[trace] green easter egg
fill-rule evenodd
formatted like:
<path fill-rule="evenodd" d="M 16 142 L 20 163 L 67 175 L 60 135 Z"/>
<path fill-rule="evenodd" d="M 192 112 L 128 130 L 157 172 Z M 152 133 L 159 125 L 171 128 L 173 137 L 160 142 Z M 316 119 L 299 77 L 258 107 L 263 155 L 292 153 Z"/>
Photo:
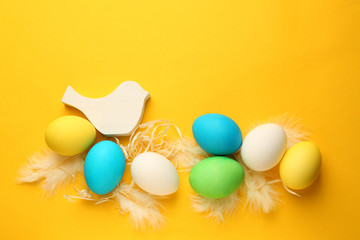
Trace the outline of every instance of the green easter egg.
<path fill-rule="evenodd" d="M 213 199 L 226 197 L 230 195 L 236 191 L 241 185 L 244 179 L 244 171 L 241 165 L 236 161 L 230 158 L 225 157 L 221 156 L 214 156 L 203 160 L 196 164 L 192 169 L 189 176 L 189 180 L 191 185 L 195 192 L 204 197 Z"/>

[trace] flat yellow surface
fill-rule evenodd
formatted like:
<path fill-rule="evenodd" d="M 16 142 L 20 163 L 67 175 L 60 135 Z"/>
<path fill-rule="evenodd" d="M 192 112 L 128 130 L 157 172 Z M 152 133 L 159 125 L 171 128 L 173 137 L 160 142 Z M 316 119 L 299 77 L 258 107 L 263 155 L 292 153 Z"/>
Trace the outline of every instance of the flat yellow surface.
<path fill-rule="evenodd" d="M 360 0 L 304 0 L 300 1 L 264 0 L 247 1 L 243 0 L 158 0 L 40 1 L 0 0 L 0 107 L 1 111 L 0 238 L 5 239 L 222 239 L 357 239 L 360 234 L 359 218 L 360 214 L 359 147 L 360 125 Z M 78 111 L 65 107 L 60 100 L 67 86 L 71 85 L 82 94 L 89 97 L 103 97 L 125 80 L 134 80 L 152 95 L 147 105 L 144 120 L 165 119 L 174 120 L 186 135 L 191 135 L 191 124 L 197 116 L 210 112 L 222 113 L 231 117 L 245 130 L 251 121 L 260 121 L 281 113 L 297 113 L 312 132 L 312 138 L 320 148 L 323 155 L 321 176 L 312 187 L 302 193 L 301 199 L 281 190 L 282 204 L 270 215 L 252 212 L 242 207 L 223 224 L 209 223 L 203 216 L 193 212 L 189 203 L 190 188 L 186 175 L 181 176 L 181 187 L 176 196 L 165 203 L 168 224 L 162 231 L 141 233 L 132 230 L 127 216 L 118 216 L 117 209 L 110 203 L 98 206 L 85 202 L 70 203 L 63 198 L 61 190 L 53 199 L 43 198 L 39 185 L 16 185 L 15 180 L 18 170 L 30 155 L 44 145 L 44 130 L 51 121 L 60 116 L 72 114 L 82 116 Z"/>

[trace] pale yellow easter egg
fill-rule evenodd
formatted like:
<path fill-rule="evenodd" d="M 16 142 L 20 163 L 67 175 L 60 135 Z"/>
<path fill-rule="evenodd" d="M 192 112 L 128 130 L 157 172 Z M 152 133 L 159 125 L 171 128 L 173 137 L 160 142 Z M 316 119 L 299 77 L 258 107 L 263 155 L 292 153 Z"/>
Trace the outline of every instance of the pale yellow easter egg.
<path fill-rule="evenodd" d="M 292 189 L 298 190 L 303 189 L 308 187 L 315 181 L 319 174 L 322 160 L 321 154 L 319 148 L 312 142 L 305 141 L 296 144 L 289 149 L 284 156 L 280 164 L 280 177 L 283 183 L 288 187 Z"/>
<path fill-rule="evenodd" d="M 87 149 L 92 145 L 95 139 L 96 135 L 96 131 L 92 124 L 87 120 L 83 118 L 75 116 L 65 116 L 57 119 L 50 123 L 46 130 L 45 134 L 45 138 L 46 142 L 50 149 L 59 154 L 69 156 L 78 154 L 85 151 Z"/>

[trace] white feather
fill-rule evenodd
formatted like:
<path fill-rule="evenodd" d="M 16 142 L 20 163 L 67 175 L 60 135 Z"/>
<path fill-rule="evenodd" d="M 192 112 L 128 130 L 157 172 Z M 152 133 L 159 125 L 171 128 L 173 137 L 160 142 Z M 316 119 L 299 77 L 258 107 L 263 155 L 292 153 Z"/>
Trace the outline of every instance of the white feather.
<path fill-rule="evenodd" d="M 79 199 L 91 201 L 94 201 L 96 205 L 99 204 L 110 201 L 114 201 L 119 204 L 120 210 L 120 214 L 129 214 L 130 219 L 132 223 L 136 230 L 146 230 L 148 226 L 155 230 L 159 230 L 161 226 L 165 224 L 165 219 L 161 212 L 162 206 L 160 202 L 156 197 L 140 189 L 134 187 L 134 183 L 129 184 L 121 182 L 110 194 L 104 195 L 94 195 L 90 193 L 87 189 L 78 190 L 74 184 L 74 188 L 78 194 L 78 196 L 64 195 L 64 197 L 73 202 L 75 199 Z"/>
<path fill-rule="evenodd" d="M 310 135 L 308 131 L 302 122 L 301 118 L 299 118 L 296 114 L 292 114 L 286 113 L 284 114 L 280 114 L 274 117 L 269 118 L 267 121 L 255 122 L 250 124 L 250 126 L 246 132 L 248 133 L 257 126 L 266 123 L 274 123 L 280 125 L 285 131 L 287 138 L 287 149 L 288 149 L 295 144 L 302 141 L 306 141 L 310 139 Z"/>
<path fill-rule="evenodd" d="M 213 156 L 207 153 L 192 140 L 193 139 L 187 138 L 183 138 L 182 140 L 178 142 L 179 150 L 177 155 L 178 161 L 181 171 L 186 172 L 190 172 L 193 167 L 199 162 L 204 159 Z"/>
<path fill-rule="evenodd" d="M 273 184 L 281 180 L 268 180 L 269 174 L 268 172 L 257 172 L 249 169 L 240 161 L 239 161 L 242 165 L 244 169 L 245 173 L 244 183 L 241 188 L 243 193 L 246 197 L 246 206 L 249 205 L 251 209 L 257 211 L 261 211 L 267 214 L 274 210 L 279 202 L 280 201 L 278 192 L 274 189 Z"/>
<path fill-rule="evenodd" d="M 17 182 L 22 183 L 41 182 L 45 194 L 49 195 L 53 195 L 58 187 L 67 183 L 79 172 L 83 170 L 84 159 L 83 155 L 70 156 L 70 157 L 57 154 L 50 150 L 40 153 L 36 153 L 30 158 L 28 163 L 19 171 L 20 175 Z"/>
<path fill-rule="evenodd" d="M 310 135 L 308 131 L 305 127 L 300 118 L 296 115 L 295 114 L 291 115 L 286 113 L 287 114 L 283 114 L 270 118 L 269 122 L 278 124 L 278 125 L 282 126 L 285 131 L 287 138 L 287 147 L 288 149 L 295 144 L 302 141 L 306 141 L 310 139 Z"/>
<path fill-rule="evenodd" d="M 141 190 L 135 188 L 131 185 L 122 183 L 115 191 L 115 197 L 119 204 L 120 208 L 120 213 L 123 214 L 128 213 L 133 224 L 136 229 L 141 230 L 145 230 L 148 225 L 157 231 L 165 222 L 165 217 L 159 212 L 162 207 L 158 200 L 152 195 Z"/>
<path fill-rule="evenodd" d="M 240 201 L 239 194 L 237 190 L 236 192 L 227 197 L 218 199 L 209 199 L 196 194 L 196 195 L 191 196 L 191 204 L 194 210 L 197 212 L 206 214 L 205 216 L 211 220 L 216 221 L 224 221 L 224 219 L 225 215 L 229 215 L 233 213 L 239 205 Z"/>

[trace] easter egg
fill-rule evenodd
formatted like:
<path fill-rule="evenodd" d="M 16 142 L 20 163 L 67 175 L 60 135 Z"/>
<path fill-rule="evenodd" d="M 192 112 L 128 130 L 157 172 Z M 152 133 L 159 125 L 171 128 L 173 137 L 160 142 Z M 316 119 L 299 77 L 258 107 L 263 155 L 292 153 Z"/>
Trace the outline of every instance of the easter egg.
<path fill-rule="evenodd" d="M 83 118 L 75 116 L 65 116 L 58 118 L 49 124 L 47 128 L 45 134 L 45 140 L 47 145 L 55 152 L 61 155 L 67 155 L 67 156 L 79 154 L 89 148 L 93 143 L 95 139 L 96 135 L 96 131 L 92 124 L 87 120 Z"/>
<path fill-rule="evenodd" d="M 146 153 L 139 154 L 133 161 L 131 165 L 131 174 L 134 181 L 140 188 L 149 193 L 155 195 L 168 195 L 176 192 L 179 186 L 179 176 L 174 166 L 168 159 L 161 155 L 157 153 L 151 152 L 144 152 Z"/>
<path fill-rule="evenodd" d="M 286 133 L 282 127 L 276 124 L 269 123 L 258 126 L 248 133 L 244 139 L 243 144 L 241 148 L 241 157 L 246 166 L 251 169 L 257 171 L 264 171 L 268 170 L 272 168 L 279 163 L 285 152 L 286 151 L 287 143 Z"/>
<path fill-rule="evenodd" d="M 240 147 L 242 143 L 242 134 L 240 129 L 236 123 L 230 118 L 226 116 L 219 114 L 206 114 L 197 118 L 194 122 L 192 127 L 193 135 L 196 141 L 201 148 L 207 152 L 213 155 L 229 155 L 235 153 Z"/>
<path fill-rule="evenodd" d="M 115 143 L 111 141 L 101 141 L 93 146 L 88 153 L 85 160 L 84 169 L 84 173 L 86 182 L 90 190 L 97 194 L 106 194 L 112 191 L 119 183 L 123 175 L 125 168 L 125 158 L 123 153 L 120 147 Z"/>
<path fill-rule="evenodd" d="M 236 161 L 230 158 L 225 157 L 221 156 L 214 156 L 203 160 L 196 164 L 192 169 L 189 176 L 189 180 L 192 188 L 200 195 L 207 198 L 213 199 L 226 197 L 230 195 L 236 191 L 241 185 L 244 179 L 244 171 L 241 165 Z"/>
<path fill-rule="evenodd" d="M 291 147 L 286 153 L 280 164 L 279 170 L 280 172 L 280 177 L 284 185 L 292 189 L 299 190 L 309 187 L 316 179 L 320 173 L 320 169 L 322 160 L 321 154 L 319 148 L 312 142 L 305 141 L 296 144 Z"/>

